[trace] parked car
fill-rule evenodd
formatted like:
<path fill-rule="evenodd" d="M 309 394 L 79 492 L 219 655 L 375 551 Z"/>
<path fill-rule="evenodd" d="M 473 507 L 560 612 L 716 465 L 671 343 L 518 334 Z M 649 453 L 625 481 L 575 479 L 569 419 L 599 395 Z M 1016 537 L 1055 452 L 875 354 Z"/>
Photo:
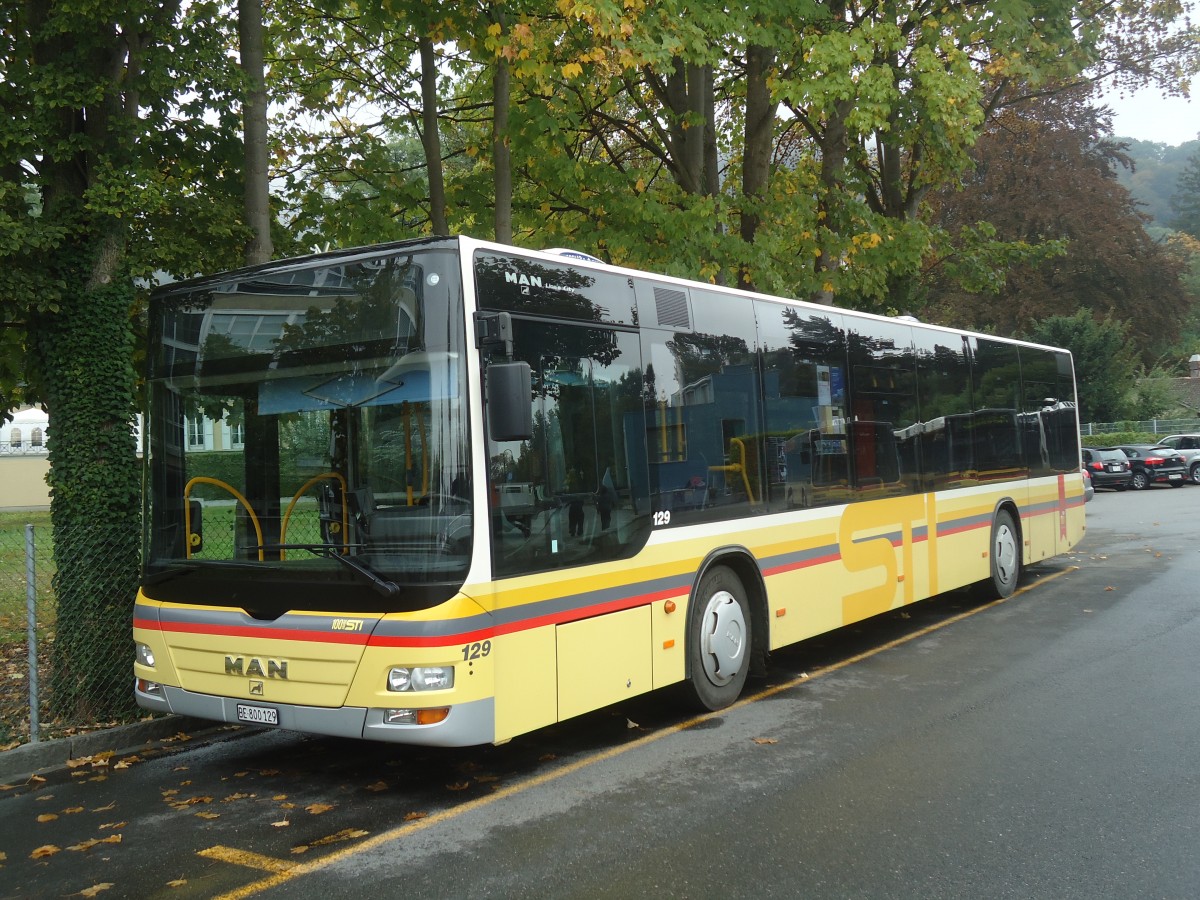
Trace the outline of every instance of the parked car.
<path fill-rule="evenodd" d="M 1167 436 L 1157 441 L 1158 445 L 1169 447 L 1182 455 L 1188 468 L 1189 480 L 1200 485 L 1200 434 L 1177 434 Z"/>
<path fill-rule="evenodd" d="M 1156 445 L 1123 445 L 1118 448 L 1128 457 L 1132 470 L 1130 485 L 1134 490 L 1143 490 L 1157 483 L 1165 483 L 1175 487 L 1180 487 L 1185 483 L 1188 471 L 1182 456 L 1169 448 Z"/>
<path fill-rule="evenodd" d="M 1091 474 L 1094 488 L 1111 488 L 1117 491 L 1125 491 L 1130 484 L 1132 476 L 1132 468 L 1124 452 L 1118 449 L 1106 449 L 1082 448 L 1083 468 Z"/>
<path fill-rule="evenodd" d="M 1084 497 L 1085 503 L 1093 499 L 1095 491 L 1090 471 L 1085 467 L 1081 467 L 1081 474 L 1083 479 L 1084 489 Z"/>

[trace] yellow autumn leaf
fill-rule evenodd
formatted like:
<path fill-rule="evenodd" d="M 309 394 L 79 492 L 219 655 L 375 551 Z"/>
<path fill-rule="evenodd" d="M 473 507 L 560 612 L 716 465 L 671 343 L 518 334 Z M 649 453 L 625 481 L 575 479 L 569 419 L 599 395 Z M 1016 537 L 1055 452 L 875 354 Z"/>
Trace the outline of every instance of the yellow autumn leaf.
<path fill-rule="evenodd" d="M 564 78 L 574 78 L 582 75 L 583 71 L 582 66 L 576 62 L 572 62 L 564 65 L 561 70 Z"/>
<path fill-rule="evenodd" d="M 195 813 L 195 816 L 207 820 L 213 820 L 220 818 L 220 814 L 208 811 L 202 811 Z"/>
<path fill-rule="evenodd" d="M 311 814 L 316 815 L 322 814 L 334 808 L 333 804 L 315 803 L 304 808 Z"/>
<path fill-rule="evenodd" d="M 42 814 L 37 817 L 37 822 L 42 823 L 53 821 L 57 819 L 59 815 L 52 813 L 48 813 L 46 814 Z"/>
<path fill-rule="evenodd" d="M 89 850 L 100 843 L 99 840 L 92 838 L 70 846 L 67 849 L 78 852 Z"/>
<path fill-rule="evenodd" d="M 470 782 L 465 781 L 463 782 L 457 782 L 445 785 L 447 789 L 453 791 L 460 791 L 467 790 L 470 786 Z"/>
<path fill-rule="evenodd" d="M 388 789 L 388 785 L 385 781 L 381 780 L 369 785 L 365 788 L 370 791 L 377 792 L 383 791 Z"/>
<path fill-rule="evenodd" d="M 770 738 L 765 738 L 761 737 L 752 739 L 754 743 L 761 745 L 769 745 L 778 743 L 778 739 Z"/>
<path fill-rule="evenodd" d="M 51 856 L 60 852 L 61 848 L 51 844 L 38 847 L 30 854 L 30 858 L 35 860 L 45 858 Z"/>
<path fill-rule="evenodd" d="M 286 819 L 271 823 L 273 827 L 281 828 L 290 826 L 290 821 Z"/>
<path fill-rule="evenodd" d="M 489 35 L 494 37 L 499 35 L 502 29 L 499 23 L 493 23 L 488 26 L 487 31 Z"/>
<path fill-rule="evenodd" d="M 94 897 L 101 892 L 109 889 L 113 887 L 114 883 L 100 883 L 92 886 L 92 887 L 84 889 L 79 892 L 82 897 Z"/>
<path fill-rule="evenodd" d="M 412 811 L 404 815 L 404 821 L 416 821 L 427 817 L 429 814 L 425 812 Z"/>
<path fill-rule="evenodd" d="M 173 888 L 185 886 L 188 883 L 186 879 L 176 879 L 166 883 L 166 886 Z"/>

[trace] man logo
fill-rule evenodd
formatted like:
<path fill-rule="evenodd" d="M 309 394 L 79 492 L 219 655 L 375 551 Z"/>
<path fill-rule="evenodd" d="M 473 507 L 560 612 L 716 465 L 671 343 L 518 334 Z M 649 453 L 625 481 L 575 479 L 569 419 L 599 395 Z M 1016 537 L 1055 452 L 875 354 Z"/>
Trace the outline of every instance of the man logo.
<path fill-rule="evenodd" d="M 262 678 L 288 680 L 288 661 L 284 660 L 250 658 L 248 664 L 244 657 L 237 657 L 225 656 L 224 660 L 225 674 L 239 676 L 255 676 Z"/>

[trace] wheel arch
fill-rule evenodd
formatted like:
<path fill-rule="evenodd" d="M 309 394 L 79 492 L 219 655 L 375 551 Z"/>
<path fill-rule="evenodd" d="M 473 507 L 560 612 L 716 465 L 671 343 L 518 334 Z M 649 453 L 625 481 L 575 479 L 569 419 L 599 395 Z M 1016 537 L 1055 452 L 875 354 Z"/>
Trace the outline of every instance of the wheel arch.
<path fill-rule="evenodd" d="M 717 567 L 729 568 L 738 578 L 747 594 L 746 598 L 751 612 L 751 641 L 750 674 L 759 677 L 766 675 L 770 647 L 768 606 L 766 585 L 759 565 L 753 554 L 745 546 L 732 545 L 713 549 L 704 559 L 695 574 L 689 597 L 689 605 L 697 599 L 697 591 L 706 573 Z"/>

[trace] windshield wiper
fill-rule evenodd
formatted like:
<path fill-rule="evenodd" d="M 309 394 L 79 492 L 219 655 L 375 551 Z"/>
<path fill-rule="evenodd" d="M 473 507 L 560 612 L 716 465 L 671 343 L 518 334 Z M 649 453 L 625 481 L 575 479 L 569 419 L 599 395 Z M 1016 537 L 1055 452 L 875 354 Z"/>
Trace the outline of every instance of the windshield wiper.
<path fill-rule="evenodd" d="M 332 545 L 320 543 L 289 543 L 279 544 L 261 545 L 255 548 L 264 551 L 304 550 L 325 558 L 331 558 L 367 579 L 378 592 L 387 597 L 394 597 L 401 589 L 393 582 L 384 578 L 364 563 L 354 557 L 341 553 Z"/>
<path fill-rule="evenodd" d="M 145 576 L 142 580 L 142 584 L 148 586 L 162 583 L 195 571 L 200 566 L 196 563 L 189 562 L 187 563 L 173 563 L 166 569 Z"/>
<path fill-rule="evenodd" d="M 216 567 L 229 568 L 244 568 L 253 569 L 262 567 L 262 562 L 256 562 L 232 560 L 206 560 L 200 561 L 189 560 L 172 562 L 167 569 L 147 575 L 142 580 L 142 585 L 153 585 L 162 583 L 184 575 L 192 573 L 202 568 Z"/>

